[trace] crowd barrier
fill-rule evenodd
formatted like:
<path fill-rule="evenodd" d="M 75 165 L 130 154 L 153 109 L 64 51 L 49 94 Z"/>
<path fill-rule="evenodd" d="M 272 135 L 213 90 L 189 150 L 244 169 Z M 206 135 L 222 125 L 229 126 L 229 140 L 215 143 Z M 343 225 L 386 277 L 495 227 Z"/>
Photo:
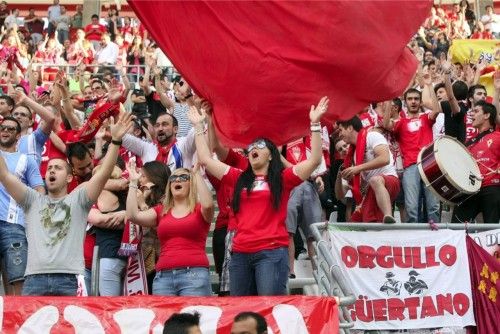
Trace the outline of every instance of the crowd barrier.
<path fill-rule="evenodd" d="M 436 224 L 434 227 L 427 224 L 402 224 L 386 225 L 378 223 L 336 223 L 331 221 L 327 223 L 317 223 L 312 225 L 312 230 L 316 243 L 316 249 L 317 255 L 315 261 L 315 266 L 314 275 L 318 283 L 321 294 L 331 296 L 340 296 L 339 325 L 339 329 L 341 333 L 361 333 L 365 330 L 370 331 L 376 331 L 382 329 L 376 327 L 376 318 L 382 319 L 382 315 L 374 309 L 378 308 L 382 308 L 382 312 L 387 312 L 387 321 L 391 317 L 391 312 L 389 312 L 390 304 L 386 304 L 386 310 L 379 300 L 373 300 L 373 305 L 368 294 L 362 295 L 367 291 L 360 291 L 358 282 L 351 276 L 346 275 L 346 264 L 343 260 L 351 254 L 341 252 L 342 243 L 336 238 L 334 243 L 329 237 L 336 234 L 341 235 L 345 232 L 353 233 L 357 233 L 361 240 L 369 234 L 365 232 L 371 232 L 370 236 L 377 235 L 373 233 L 374 232 L 388 231 L 378 235 L 389 234 L 409 236 L 414 237 L 418 234 L 424 233 L 430 237 L 439 235 L 447 237 L 452 234 L 458 231 L 450 232 L 454 230 L 465 230 L 486 249 L 490 246 L 489 251 L 492 255 L 494 251 L 491 247 L 495 248 L 498 254 L 499 249 L 500 229 L 492 232 L 491 230 L 498 229 L 498 225 L 494 224 Z M 456 316 L 469 317 L 469 319 L 463 321 L 473 321 L 471 299 L 467 301 L 461 291 L 451 291 L 457 294 L 443 293 L 443 297 L 437 293 L 438 301 L 435 312 L 443 312 L 446 316 L 447 312 L 455 313 Z M 352 318 L 357 316 L 353 310 L 362 304 L 366 306 L 366 312 L 364 315 L 368 314 L 368 306 L 373 307 L 372 313 L 373 318 L 369 319 L 365 316 L 367 323 L 366 328 L 360 328 L 358 316 L 358 322 Z M 403 297 L 406 291 L 399 296 L 395 297 L 386 297 L 387 303 L 396 303 L 399 297 L 403 302 L 409 300 L 416 301 L 417 294 Z M 436 246 L 436 263 L 430 264 L 436 267 L 431 269 L 440 270 L 438 263 L 442 256 L 446 263 L 446 258 L 451 256 L 444 251 L 438 254 L 438 246 Z M 377 281 L 376 268 L 364 272 L 369 274 L 364 277 L 358 277 L 362 281 Z M 460 240 L 464 242 L 463 234 L 460 234 L 463 238 L 448 239 L 443 245 L 448 246 L 442 249 L 451 249 L 449 246 L 454 244 L 455 240 Z M 430 333 L 431 331 L 425 329 L 429 326 L 424 326 L 421 328 L 415 327 L 406 329 L 415 331 L 422 330 L 422 333 Z M 398 273 L 398 268 L 390 268 L 391 273 L 385 272 L 387 278 Z M 441 265 L 452 274 L 453 264 L 450 262 L 445 265 Z M 424 275 L 426 265 L 417 265 L 417 271 Z M 345 237 L 347 244 L 354 239 L 355 234 L 347 234 Z M 451 311 L 445 307 L 445 301 L 449 296 L 452 307 Z M 457 262 L 461 261 L 467 263 L 467 258 L 463 259 L 463 254 L 454 254 L 458 257 Z M 452 326 L 446 329 L 451 333 L 460 333 L 461 327 L 457 325 L 458 331 L 454 331 Z M 468 272 L 462 275 L 468 281 L 469 287 L 469 296 L 471 290 L 469 276 Z M 434 252 L 434 249 L 422 248 L 422 253 L 430 252 Z M 438 229 L 437 233 L 431 235 L 427 231 L 431 229 Z M 389 240 L 388 245 L 397 244 L 398 240 Z M 384 330 L 404 329 L 397 326 L 393 328 L 384 328 Z M 361 252 L 358 254 L 360 266 L 363 256 Z M 425 303 L 429 302 L 431 297 L 422 297 Z M 426 321 L 432 320 L 431 315 L 427 314 Z M 409 271 L 412 276 L 411 268 L 406 268 L 405 275 Z M 462 249 L 466 253 L 465 248 L 461 245 L 456 247 Z M 423 276 L 418 277 L 419 273 L 415 273 L 414 277 L 423 278 Z M 383 289 L 377 285 L 375 290 Z M 400 282 L 399 289 L 404 290 Z M 483 242 L 478 241 L 479 238 L 483 238 Z M 394 316 L 401 316 L 402 312 L 397 315 L 392 314 Z M 350 249 L 357 249 L 353 245 Z M 463 291 L 467 291 L 466 287 L 466 283 Z M 335 246 L 338 252 L 333 251 Z M 432 287 L 429 285 L 429 293 Z M 424 309 L 425 305 L 419 305 Z M 484 233 L 473 234 L 477 232 L 482 232 Z M 377 262 L 372 266 L 376 267 Z M 370 240 L 366 243 L 370 245 Z M 375 246 L 374 250 L 378 250 Z M 467 307 L 468 312 L 465 312 Z"/>

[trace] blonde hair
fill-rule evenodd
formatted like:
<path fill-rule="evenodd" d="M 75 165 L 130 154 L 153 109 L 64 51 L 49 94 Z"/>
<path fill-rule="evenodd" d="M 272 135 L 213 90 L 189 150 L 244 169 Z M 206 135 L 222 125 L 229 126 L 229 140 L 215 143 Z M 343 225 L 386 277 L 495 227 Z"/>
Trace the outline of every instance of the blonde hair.
<path fill-rule="evenodd" d="M 197 186 L 195 177 L 191 170 L 186 168 L 179 168 L 172 172 L 171 176 L 176 175 L 187 174 L 190 176 L 189 181 L 190 188 L 187 200 L 188 202 L 188 208 L 190 213 L 194 212 L 195 207 L 197 203 Z M 164 200 L 162 204 L 163 208 L 162 214 L 167 213 L 174 205 L 174 201 L 171 189 L 171 183 L 170 178 L 166 186 L 165 196 Z"/>

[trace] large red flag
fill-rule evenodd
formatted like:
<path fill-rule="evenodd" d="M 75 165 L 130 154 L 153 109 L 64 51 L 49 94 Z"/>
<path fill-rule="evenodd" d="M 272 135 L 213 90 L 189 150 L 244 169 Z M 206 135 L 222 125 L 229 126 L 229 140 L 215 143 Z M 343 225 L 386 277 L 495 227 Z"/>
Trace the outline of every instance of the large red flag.
<path fill-rule="evenodd" d="M 477 326 L 474 332 L 478 334 L 490 334 L 499 332 L 500 324 L 500 296 L 497 295 L 500 288 L 500 262 L 496 259 L 480 246 L 468 235 L 466 239 L 471 281 L 474 314 Z"/>
<path fill-rule="evenodd" d="M 415 71 L 417 62 L 405 46 L 429 12 L 432 1 L 188 1 L 153 1 L 131 0 L 130 4 L 153 37 L 175 66 L 191 85 L 196 93 L 211 101 L 214 106 L 214 122 L 220 138 L 225 145 L 238 146 L 247 144 L 258 136 L 266 136 L 279 145 L 309 133 L 309 107 L 325 95 L 330 97 L 330 109 L 325 119 L 330 121 L 340 118 L 350 118 L 371 102 L 385 100 L 399 95 L 406 87 Z"/>

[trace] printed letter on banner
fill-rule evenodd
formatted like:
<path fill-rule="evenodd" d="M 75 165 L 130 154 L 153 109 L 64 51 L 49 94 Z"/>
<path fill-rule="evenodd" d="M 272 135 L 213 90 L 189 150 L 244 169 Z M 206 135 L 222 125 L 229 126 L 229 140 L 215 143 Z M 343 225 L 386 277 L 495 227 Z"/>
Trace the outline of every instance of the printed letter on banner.
<path fill-rule="evenodd" d="M 332 254 L 339 264 L 344 275 L 351 284 L 351 288 L 358 299 L 350 308 L 350 313 L 355 323 L 354 329 L 374 330 L 409 329 L 475 325 L 472 307 L 471 289 L 464 231 L 441 230 L 439 231 L 392 231 L 372 232 L 330 231 Z"/>
<path fill-rule="evenodd" d="M 477 233 L 469 234 L 476 242 L 479 245 L 486 250 L 489 254 L 493 256 L 500 262 L 500 229 L 491 230 Z"/>

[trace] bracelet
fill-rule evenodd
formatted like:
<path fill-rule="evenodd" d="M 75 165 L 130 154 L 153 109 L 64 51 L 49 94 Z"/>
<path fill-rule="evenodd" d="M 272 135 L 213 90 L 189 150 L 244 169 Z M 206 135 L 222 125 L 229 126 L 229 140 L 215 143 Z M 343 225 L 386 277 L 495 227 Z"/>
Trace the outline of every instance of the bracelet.
<path fill-rule="evenodd" d="M 67 98 L 64 98 L 63 97 L 62 102 L 67 102 L 71 99 Z"/>
<path fill-rule="evenodd" d="M 120 146 L 122 145 L 122 140 L 113 140 L 112 138 L 111 143 L 115 145 Z"/>
<path fill-rule="evenodd" d="M 205 131 L 203 130 L 198 130 L 200 131 L 196 131 L 195 135 L 204 135 L 205 133 Z"/>
<path fill-rule="evenodd" d="M 310 125 L 313 126 L 321 126 L 321 122 L 311 122 Z"/>
<path fill-rule="evenodd" d="M 133 185 L 135 184 L 129 184 L 129 188 L 138 189 L 138 185 L 137 184 Z"/>
<path fill-rule="evenodd" d="M 312 133 L 313 132 L 321 132 L 321 126 L 319 125 L 311 125 L 310 129 Z"/>

